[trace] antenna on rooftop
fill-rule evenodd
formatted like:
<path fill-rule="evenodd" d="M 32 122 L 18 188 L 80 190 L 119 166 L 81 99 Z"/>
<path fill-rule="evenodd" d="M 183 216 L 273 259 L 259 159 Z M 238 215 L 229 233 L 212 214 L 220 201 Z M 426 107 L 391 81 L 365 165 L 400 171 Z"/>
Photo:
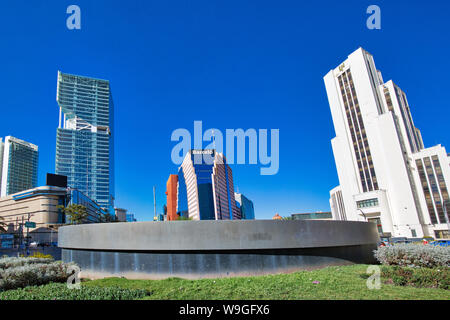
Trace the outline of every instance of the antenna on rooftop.
<path fill-rule="evenodd" d="M 156 207 L 156 194 L 155 192 L 156 188 L 157 187 L 153 186 L 153 190 L 154 206 L 154 220 L 158 219 L 157 218 Z"/>

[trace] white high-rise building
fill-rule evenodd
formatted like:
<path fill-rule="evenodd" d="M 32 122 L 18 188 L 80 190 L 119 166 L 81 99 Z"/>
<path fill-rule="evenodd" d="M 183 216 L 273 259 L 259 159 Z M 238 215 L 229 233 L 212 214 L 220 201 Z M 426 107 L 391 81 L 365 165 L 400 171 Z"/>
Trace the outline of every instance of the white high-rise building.
<path fill-rule="evenodd" d="M 38 169 L 38 146 L 11 136 L 6 136 L 4 144 L 0 138 L 0 196 L 2 197 L 19 192 L 37 187 Z"/>
<path fill-rule="evenodd" d="M 372 221 L 377 223 L 381 234 L 394 237 L 418 237 L 431 236 L 437 238 L 448 237 L 450 204 L 448 191 L 450 184 L 450 159 L 444 148 L 440 145 L 425 149 L 420 131 L 415 127 L 405 93 L 393 81 L 384 82 L 380 72 L 376 68 L 372 55 L 361 48 L 354 52 L 340 65 L 326 75 L 324 79 L 336 134 L 332 140 L 332 144 L 340 185 L 330 191 L 330 203 L 334 220 Z"/>

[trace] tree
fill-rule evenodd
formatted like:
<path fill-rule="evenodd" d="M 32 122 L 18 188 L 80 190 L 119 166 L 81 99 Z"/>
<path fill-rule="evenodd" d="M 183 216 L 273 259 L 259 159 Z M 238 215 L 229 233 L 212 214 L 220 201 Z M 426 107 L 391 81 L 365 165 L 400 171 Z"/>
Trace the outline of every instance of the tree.
<path fill-rule="evenodd" d="M 118 220 L 116 216 L 109 213 L 104 213 L 106 214 L 100 213 L 100 222 L 110 223 L 111 222 L 118 222 Z"/>
<path fill-rule="evenodd" d="M 68 220 L 70 224 L 79 224 L 84 223 L 88 216 L 87 208 L 85 206 L 76 204 L 72 204 L 66 207 L 65 207 L 61 205 L 57 207 L 62 210 L 66 217 L 66 223 Z"/>
<path fill-rule="evenodd" d="M 7 225 L 4 221 L 3 223 L 4 219 L 4 218 L 0 216 L 0 232 L 6 232 L 6 229 Z"/>

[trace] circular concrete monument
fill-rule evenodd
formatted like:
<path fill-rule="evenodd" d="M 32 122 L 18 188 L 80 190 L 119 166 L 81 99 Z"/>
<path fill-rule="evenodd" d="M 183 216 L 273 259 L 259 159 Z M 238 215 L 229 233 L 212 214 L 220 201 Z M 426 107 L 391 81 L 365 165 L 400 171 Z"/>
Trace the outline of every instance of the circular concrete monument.
<path fill-rule="evenodd" d="M 181 221 L 113 223 L 91 224 L 64 226 L 59 229 L 59 245 L 62 249 L 62 259 L 66 262 L 73 261 L 81 267 L 81 277 L 96 278 L 121 276 L 133 279 L 160 279 L 170 277 L 179 277 L 191 279 L 233 276 L 245 276 L 275 273 L 284 273 L 317 268 L 332 265 L 343 265 L 355 263 L 375 263 L 373 253 L 379 240 L 376 224 L 360 222 L 313 220 L 240 220 L 236 221 Z"/>

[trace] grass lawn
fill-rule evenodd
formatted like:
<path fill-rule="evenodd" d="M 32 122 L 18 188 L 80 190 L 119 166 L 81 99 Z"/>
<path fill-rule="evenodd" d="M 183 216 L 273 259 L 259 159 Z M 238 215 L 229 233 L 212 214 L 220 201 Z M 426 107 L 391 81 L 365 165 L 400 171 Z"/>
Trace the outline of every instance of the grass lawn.
<path fill-rule="evenodd" d="M 353 266 L 330 267 L 318 270 L 266 276 L 191 280 L 172 278 L 164 280 L 129 280 L 122 278 L 109 278 L 82 282 L 83 290 L 77 293 L 65 289 L 65 284 L 50 284 L 38 287 L 28 287 L 20 291 L 10 290 L 0 294 L 0 300 L 7 299 L 44 299 L 48 300 L 61 299 L 99 299 L 124 298 L 133 299 L 137 298 L 163 300 L 171 299 L 176 300 L 190 299 L 195 300 L 203 300 L 222 299 L 226 300 L 265 299 L 269 300 L 330 299 L 386 299 L 390 300 L 403 299 L 417 299 L 450 300 L 450 290 L 427 288 L 417 288 L 409 286 L 397 286 L 389 284 L 382 284 L 380 290 L 369 290 L 366 285 L 366 276 L 367 265 L 351 265 Z M 108 292 L 106 296 L 100 291 Z M 88 292 L 99 292 L 94 294 Z"/>
<path fill-rule="evenodd" d="M 191 280 L 187 280 L 176 278 L 172 278 L 164 280 L 129 280 L 122 278 L 109 278 L 83 282 L 87 286 L 102 286 L 106 287 L 117 286 L 124 288 L 146 289 L 153 293 L 143 299 L 172 299 L 176 300 L 189 299 L 197 300 L 212 299 L 237 300 L 254 299 L 282 300 L 293 299 L 386 299 L 392 300 L 401 299 L 417 299 L 450 300 L 450 290 L 427 288 L 417 288 L 409 286 L 404 287 L 387 284 L 382 284 L 380 290 L 368 290 L 365 276 L 368 265 L 351 265 L 353 266 L 330 267 L 318 270 L 266 276 Z"/>

